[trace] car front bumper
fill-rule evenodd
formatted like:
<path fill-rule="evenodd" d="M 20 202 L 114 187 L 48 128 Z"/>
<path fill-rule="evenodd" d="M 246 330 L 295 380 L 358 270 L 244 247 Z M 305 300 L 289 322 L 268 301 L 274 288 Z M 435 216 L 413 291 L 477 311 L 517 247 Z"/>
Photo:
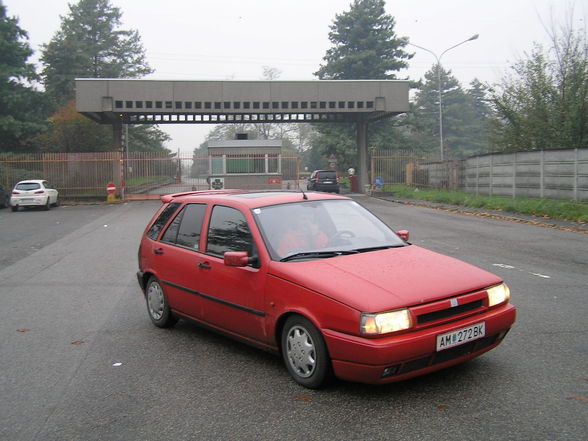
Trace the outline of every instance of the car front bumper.
<path fill-rule="evenodd" d="M 331 330 L 322 330 L 329 350 L 335 375 L 339 378 L 352 381 L 376 384 L 394 382 L 421 375 L 448 367 L 478 356 L 498 346 L 515 321 L 517 309 L 512 305 L 508 304 L 501 307 L 457 321 L 395 336 L 373 339 L 358 337 Z M 486 329 L 485 337 L 441 351 L 436 351 L 436 338 L 440 335 L 484 321 Z"/>

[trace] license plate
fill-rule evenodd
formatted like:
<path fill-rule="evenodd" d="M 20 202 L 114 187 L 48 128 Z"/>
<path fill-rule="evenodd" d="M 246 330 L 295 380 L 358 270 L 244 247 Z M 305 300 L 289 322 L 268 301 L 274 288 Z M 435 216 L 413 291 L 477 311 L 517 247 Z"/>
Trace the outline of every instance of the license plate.
<path fill-rule="evenodd" d="M 437 336 L 436 350 L 441 351 L 453 347 L 481 338 L 485 336 L 485 322 L 481 322 L 458 330 L 443 334 Z"/>
<path fill-rule="evenodd" d="M 332 181 L 328 181 L 326 180 L 322 182 L 325 184 L 331 184 L 334 182 Z"/>

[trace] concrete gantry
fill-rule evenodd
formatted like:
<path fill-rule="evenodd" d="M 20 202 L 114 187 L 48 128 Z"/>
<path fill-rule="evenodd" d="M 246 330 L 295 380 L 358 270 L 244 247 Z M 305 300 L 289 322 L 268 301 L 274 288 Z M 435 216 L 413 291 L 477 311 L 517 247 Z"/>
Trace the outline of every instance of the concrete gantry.
<path fill-rule="evenodd" d="M 76 103 L 78 112 L 100 123 L 113 125 L 116 145 L 122 146 L 122 124 L 215 124 L 238 123 L 356 123 L 358 155 L 359 182 L 362 190 L 369 184 L 368 169 L 368 126 L 370 122 L 407 112 L 408 108 L 409 81 L 387 80 L 327 80 L 305 81 L 180 81 L 76 78 Z"/>

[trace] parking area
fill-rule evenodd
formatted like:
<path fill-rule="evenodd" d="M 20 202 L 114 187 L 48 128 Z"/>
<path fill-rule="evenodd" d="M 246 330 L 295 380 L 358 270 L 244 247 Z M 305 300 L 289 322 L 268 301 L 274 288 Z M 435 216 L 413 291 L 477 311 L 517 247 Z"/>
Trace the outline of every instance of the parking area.
<path fill-rule="evenodd" d="M 586 324 L 588 281 L 588 235 L 398 204 L 358 195 L 357 200 L 395 229 L 409 229 L 413 243 L 469 262 L 502 276 L 509 284 L 519 313 L 516 325 L 500 347 L 466 364 L 405 382 L 376 387 L 338 381 L 326 389 L 311 391 L 293 383 L 279 358 L 182 321 L 169 331 L 156 328 L 150 322 L 136 279 L 137 249 L 142 231 L 160 203 L 149 201 L 109 205 L 63 206 L 50 210 L 0 211 L 0 228 L 3 237 L 0 260 L 0 330 L 3 336 L 0 345 L 0 439 L 21 440 L 222 440 L 392 440 L 507 440 L 583 440 L 588 432 L 588 331 Z"/>

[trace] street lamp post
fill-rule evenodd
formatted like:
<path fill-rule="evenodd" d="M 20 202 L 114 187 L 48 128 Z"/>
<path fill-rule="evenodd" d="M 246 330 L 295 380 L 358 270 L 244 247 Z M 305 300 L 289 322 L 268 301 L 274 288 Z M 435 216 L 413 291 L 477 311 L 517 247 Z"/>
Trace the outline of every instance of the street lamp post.
<path fill-rule="evenodd" d="M 465 43 L 470 41 L 475 40 L 479 37 L 479 34 L 475 34 L 469 38 L 459 43 L 452 46 L 445 50 L 438 57 L 433 51 L 412 43 L 407 43 L 412 46 L 413 46 L 430 53 L 434 56 L 437 62 L 437 72 L 438 90 L 439 112 L 439 127 L 440 149 L 440 158 L 442 162 L 444 159 L 444 152 L 443 129 L 443 116 L 442 101 L 441 78 L 441 66 L 440 62 L 443 55 L 449 51 Z"/>

